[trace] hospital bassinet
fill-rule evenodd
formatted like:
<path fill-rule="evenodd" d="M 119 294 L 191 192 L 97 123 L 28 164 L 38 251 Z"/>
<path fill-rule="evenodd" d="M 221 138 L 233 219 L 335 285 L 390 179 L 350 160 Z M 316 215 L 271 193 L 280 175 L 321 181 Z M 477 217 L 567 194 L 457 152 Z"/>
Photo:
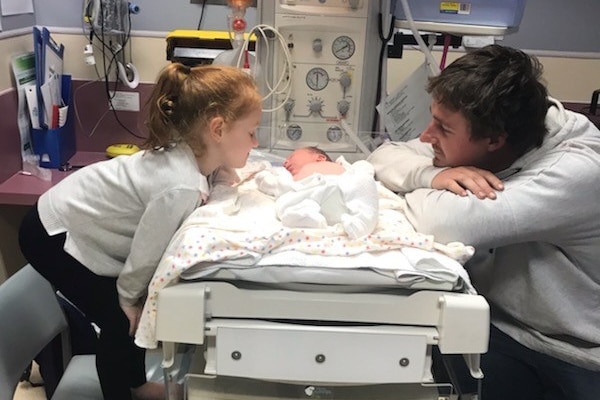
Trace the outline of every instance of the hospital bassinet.
<path fill-rule="evenodd" d="M 479 355 L 487 351 L 489 328 L 489 308 L 484 298 L 476 294 L 461 264 L 472 251 L 468 246 L 435 244 L 432 238 L 419 234 L 397 213 L 399 198 L 384 193 L 380 202 L 378 227 L 371 235 L 352 241 L 332 228 L 321 230 L 297 230 L 273 226 L 274 235 L 257 233 L 256 228 L 278 223 L 271 203 L 249 181 L 234 192 L 232 198 L 214 199 L 194 212 L 174 237 L 154 276 L 136 338 L 150 348 L 161 343 L 167 379 L 172 367 L 177 344 L 189 344 L 198 351 L 185 380 L 188 399 L 233 399 L 306 398 L 368 399 L 385 398 L 404 399 L 438 398 L 432 367 L 432 353 L 462 354 L 473 377 L 480 377 Z"/>

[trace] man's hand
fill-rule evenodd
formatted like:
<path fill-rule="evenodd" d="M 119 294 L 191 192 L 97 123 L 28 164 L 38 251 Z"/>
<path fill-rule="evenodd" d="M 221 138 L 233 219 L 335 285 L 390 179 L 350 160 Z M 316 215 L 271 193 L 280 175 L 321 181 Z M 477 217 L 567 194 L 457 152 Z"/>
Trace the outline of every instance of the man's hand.
<path fill-rule="evenodd" d="M 504 189 L 503 182 L 491 172 L 486 170 L 473 167 L 461 166 L 446 169 L 437 174 L 432 181 L 432 188 L 437 189 L 447 190 L 462 196 L 467 196 L 467 190 L 471 192 L 480 199 L 497 199 L 496 191 L 500 191 Z"/>
<path fill-rule="evenodd" d="M 121 304 L 121 308 L 128 319 L 130 324 L 129 331 L 129 336 L 134 336 L 141 317 L 142 311 L 142 306 L 139 301 L 136 305 L 129 305 Z"/>

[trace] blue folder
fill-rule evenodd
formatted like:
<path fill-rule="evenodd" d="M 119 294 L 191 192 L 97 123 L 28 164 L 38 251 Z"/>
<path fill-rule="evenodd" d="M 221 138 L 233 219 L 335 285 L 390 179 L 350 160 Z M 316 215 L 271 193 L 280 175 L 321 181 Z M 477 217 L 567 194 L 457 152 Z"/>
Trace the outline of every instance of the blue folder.
<path fill-rule="evenodd" d="M 41 89 L 42 85 L 51 78 L 52 75 L 56 75 L 58 82 L 62 82 L 63 67 L 64 45 L 55 43 L 49 31 L 46 27 L 39 28 L 34 26 L 33 29 L 34 49 L 36 66 L 36 89 L 38 101 L 39 119 L 39 126 L 46 129 L 51 116 L 41 111 L 45 110 L 43 97 Z"/>

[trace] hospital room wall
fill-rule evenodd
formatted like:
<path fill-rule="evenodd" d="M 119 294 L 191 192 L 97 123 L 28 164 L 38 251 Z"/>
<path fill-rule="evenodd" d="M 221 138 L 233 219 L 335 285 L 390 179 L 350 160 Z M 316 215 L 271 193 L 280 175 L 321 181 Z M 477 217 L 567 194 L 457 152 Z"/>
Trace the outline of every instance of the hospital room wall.
<path fill-rule="evenodd" d="M 505 37 L 505 43 L 525 50 L 539 56 L 545 68 L 545 77 L 552 95 L 560 100 L 568 102 L 589 102 L 592 91 L 600 87 L 600 30 L 594 16 L 600 15 L 600 3 L 596 0 L 579 0 L 575 2 L 565 2 L 561 0 L 527 0 L 524 16 L 518 31 Z M 82 33 L 82 10 L 83 0 L 70 0 L 66 8 L 56 6 L 59 0 L 34 0 L 34 15 L 0 17 L 4 31 L 0 33 L 0 50 L 4 59 L 0 66 L 0 93 L 13 86 L 11 80 L 10 55 L 32 49 L 31 24 L 48 26 L 58 39 L 66 45 L 65 58 L 66 71 L 78 79 L 95 79 L 95 71 L 83 62 L 83 47 L 88 41 Z M 164 2 L 157 0 L 146 0 L 140 4 L 141 13 L 132 17 L 133 36 L 132 41 L 133 61 L 140 72 L 142 82 L 150 83 L 154 81 L 160 68 L 166 64 L 165 35 L 172 29 L 195 29 L 202 9 L 201 5 L 178 1 L 169 5 L 169 13 L 165 12 Z M 423 60 L 419 52 L 407 47 L 402 59 L 391 59 L 388 64 L 388 89 L 392 90 Z M 207 5 L 201 28 L 212 30 L 225 30 L 227 7 L 218 5 Z M 250 26 L 255 23 L 256 9 L 249 8 L 246 17 Z M 463 53 L 459 51 L 450 53 L 450 61 Z M 436 51 L 437 60 L 441 55 Z"/>
<path fill-rule="evenodd" d="M 0 107 L 3 111 L 0 120 L 0 135 L 5 136 L 15 134 L 12 127 L 16 126 L 16 122 L 8 119 L 6 115 L 16 115 L 16 104 L 14 104 L 16 97 L 12 92 L 14 84 L 12 82 L 10 63 L 12 55 L 32 50 L 32 39 L 30 34 L 0 40 Z M 17 232 L 21 220 L 27 208 L 23 206 L 0 204 L 0 283 L 13 273 L 16 267 L 24 265 L 24 258 L 18 250 Z M 19 148 L 15 147 L 9 154 L 14 154 L 14 162 L 19 162 Z M 2 170 L 0 174 L 0 181 L 6 179 L 5 172 L 10 172 Z M 0 137 L 0 145 L 6 145 Z M 9 160 L 3 160 L 4 166 Z M 4 153 L 2 157 L 8 157 Z"/>
<path fill-rule="evenodd" d="M 595 58 L 594 54 L 584 53 L 580 57 L 577 53 L 539 52 L 538 56 L 544 67 L 544 78 L 553 97 L 565 102 L 584 103 L 589 102 L 593 90 L 600 88 L 600 51 Z M 140 74 L 141 82 L 148 83 L 154 82 L 160 69 L 168 63 L 166 59 L 166 42 L 164 36 L 138 36 L 134 34 L 132 41 L 132 57 Z M 65 44 L 65 71 L 73 75 L 74 79 L 91 80 L 96 79 L 94 68 L 84 64 L 82 50 L 87 41 L 80 33 L 67 34 L 55 34 L 56 39 Z M 10 68 L 10 56 L 25 51 L 30 51 L 32 47 L 30 34 L 25 34 L 20 36 L 0 40 L 0 50 L 4 60 L 0 67 L 0 92 L 9 89 L 13 86 Z M 389 59 L 388 64 L 388 79 L 387 88 L 391 91 L 425 59 L 418 50 L 406 48 L 401 59 Z M 451 51 L 448 57 L 448 63 L 463 54 L 461 50 Z M 434 56 L 439 60 L 441 56 L 439 51 L 434 51 Z"/>
<path fill-rule="evenodd" d="M 543 78 L 546 82 L 550 95 L 563 102 L 576 103 L 589 103 L 593 90 L 600 88 L 600 52 L 597 58 L 579 58 L 571 56 L 562 56 L 558 54 L 550 56 L 537 55 L 544 68 Z M 402 59 L 388 59 L 388 75 L 387 89 L 392 90 L 396 87 L 425 60 L 423 56 L 419 51 L 405 51 Z M 451 51 L 447 58 L 447 64 L 465 53 L 461 51 Z M 440 61 L 441 53 L 434 51 L 434 57 Z"/>

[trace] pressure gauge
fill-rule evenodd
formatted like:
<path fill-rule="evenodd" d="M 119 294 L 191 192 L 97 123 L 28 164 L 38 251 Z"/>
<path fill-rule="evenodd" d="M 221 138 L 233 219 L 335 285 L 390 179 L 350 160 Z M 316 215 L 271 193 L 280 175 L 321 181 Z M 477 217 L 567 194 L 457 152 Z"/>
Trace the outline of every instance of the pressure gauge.
<path fill-rule="evenodd" d="M 319 91 L 324 89 L 327 85 L 329 81 L 329 76 L 326 70 L 320 67 L 316 67 L 309 70 L 306 76 L 306 82 L 309 88 L 315 91 Z"/>
<path fill-rule="evenodd" d="M 286 130 L 286 134 L 289 139 L 293 141 L 296 141 L 300 139 L 302 135 L 302 129 L 300 125 L 296 124 L 292 124 L 288 126 Z"/>
<path fill-rule="evenodd" d="M 333 142 L 337 142 L 343 137 L 343 133 L 340 127 L 336 126 L 332 126 L 327 129 L 327 133 L 326 134 L 329 141 Z"/>
<path fill-rule="evenodd" d="M 354 54 L 355 50 L 355 43 L 350 37 L 346 36 L 338 36 L 333 42 L 332 47 L 332 51 L 335 57 L 341 60 L 346 60 Z"/>

